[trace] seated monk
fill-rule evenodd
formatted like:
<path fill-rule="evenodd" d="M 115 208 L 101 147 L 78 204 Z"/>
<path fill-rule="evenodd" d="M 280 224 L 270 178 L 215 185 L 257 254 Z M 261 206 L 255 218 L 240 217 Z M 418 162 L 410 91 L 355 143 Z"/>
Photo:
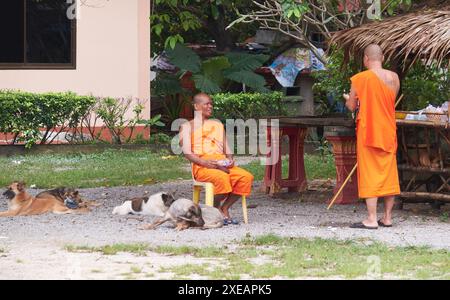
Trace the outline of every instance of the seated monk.
<path fill-rule="evenodd" d="M 224 224 L 239 224 L 236 220 L 232 219 L 230 215 L 229 210 L 234 203 L 242 196 L 246 196 L 250 195 L 253 181 L 253 175 L 241 168 L 235 166 L 235 162 L 227 141 L 223 124 L 215 120 L 210 120 L 213 110 L 213 103 L 211 97 L 203 92 L 194 96 L 193 101 L 195 112 L 195 116 L 193 120 L 182 125 L 180 131 L 180 142 L 185 156 L 192 164 L 192 172 L 195 180 L 202 182 L 211 182 L 214 186 L 214 206 L 220 210 L 224 216 Z M 186 141 L 190 138 L 190 142 Z"/>

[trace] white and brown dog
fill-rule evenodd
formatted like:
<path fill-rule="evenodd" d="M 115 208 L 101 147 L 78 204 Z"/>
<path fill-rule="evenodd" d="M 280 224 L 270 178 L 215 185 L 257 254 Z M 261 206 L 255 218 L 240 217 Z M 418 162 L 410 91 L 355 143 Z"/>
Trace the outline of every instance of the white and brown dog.
<path fill-rule="evenodd" d="M 114 208 L 112 213 L 115 215 L 125 215 L 129 214 L 142 215 L 149 215 L 154 216 L 163 217 L 171 205 L 175 200 L 173 196 L 169 194 L 164 192 L 160 192 L 149 197 L 144 197 L 134 198 L 130 200 L 126 201 L 121 205 Z"/>

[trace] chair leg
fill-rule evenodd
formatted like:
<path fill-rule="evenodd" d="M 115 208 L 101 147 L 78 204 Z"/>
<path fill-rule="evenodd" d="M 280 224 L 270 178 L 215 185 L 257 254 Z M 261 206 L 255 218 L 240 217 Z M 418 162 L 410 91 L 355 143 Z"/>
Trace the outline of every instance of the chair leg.
<path fill-rule="evenodd" d="M 244 221 L 245 224 L 248 224 L 248 214 L 247 207 L 246 196 L 242 196 L 242 205 Z"/>
<path fill-rule="evenodd" d="M 193 201 L 195 204 L 199 204 L 200 203 L 200 199 L 201 187 L 199 186 L 194 186 L 193 189 Z"/>
<path fill-rule="evenodd" d="M 213 207 L 214 205 L 214 185 L 212 184 L 207 184 L 205 187 L 205 202 L 207 206 L 209 206 Z"/>

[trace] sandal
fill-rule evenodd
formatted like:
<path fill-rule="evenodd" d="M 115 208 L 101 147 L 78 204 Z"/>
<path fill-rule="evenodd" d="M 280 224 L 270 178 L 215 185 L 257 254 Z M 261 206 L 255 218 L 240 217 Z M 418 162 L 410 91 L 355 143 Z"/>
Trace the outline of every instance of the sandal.
<path fill-rule="evenodd" d="M 377 227 L 369 226 L 364 225 L 362 222 L 358 222 L 358 223 L 351 224 L 350 227 L 350 228 L 363 229 L 369 229 L 373 230 L 378 229 L 378 225 Z"/>
<path fill-rule="evenodd" d="M 224 225 L 239 225 L 239 222 L 236 220 L 232 218 L 225 218 L 224 221 Z"/>
<path fill-rule="evenodd" d="M 382 219 L 378 220 L 378 225 L 381 227 L 388 227 L 386 228 L 391 227 L 392 227 L 392 224 L 388 225 L 384 224 L 381 220 Z"/>

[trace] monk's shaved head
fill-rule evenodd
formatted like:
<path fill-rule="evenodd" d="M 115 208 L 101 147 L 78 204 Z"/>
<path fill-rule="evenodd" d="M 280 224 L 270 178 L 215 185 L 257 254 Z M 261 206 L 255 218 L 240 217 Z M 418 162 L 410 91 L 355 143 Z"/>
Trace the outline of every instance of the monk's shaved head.
<path fill-rule="evenodd" d="M 382 62 L 384 57 L 383 54 L 383 52 L 380 46 L 375 44 L 370 44 L 370 45 L 366 47 L 364 51 L 364 55 L 371 61 L 378 61 Z"/>
<path fill-rule="evenodd" d="M 192 99 L 193 104 L 197 104 L 202 102 L 202 100 L 210 100 L 211 98 L 208 94 L 204 93 L 200 93 L 196 94 L 193 98 L 193 101 Z"/>

